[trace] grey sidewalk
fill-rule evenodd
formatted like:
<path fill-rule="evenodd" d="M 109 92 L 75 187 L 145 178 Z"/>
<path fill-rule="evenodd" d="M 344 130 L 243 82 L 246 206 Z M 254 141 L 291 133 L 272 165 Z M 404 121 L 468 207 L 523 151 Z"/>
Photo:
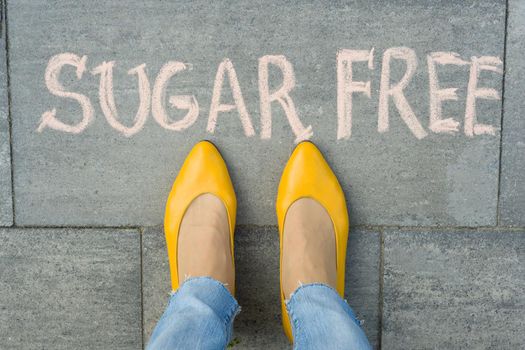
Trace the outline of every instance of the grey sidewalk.
<path fill-rule="evenodd" d="M 352 226 L 348 252 L 347 299 L 359 316 L 372 343 L 379 349 L 517 349 L 525 347 L 525 107 L 525 0 L 439 1 L 233 1 L 229 2 L 89 1 L 6 0 L 2 2 L 0 58 L 0 349 L 142 349 L 166 303 L 169 290 L 167 260 L 161 223 L 166 195 L 188 151 L 197 140 L 210 139 L 219 147 L 230 168 L 239 203 L 236 249 L 238 299 L 243 309 L 235 324 L 236 349 L 279 349 L 289 347 L 281 330 L 278 288 L 278 239 L 273 205 L 280 173 L 297 139 L 305 136 L 318 144 L 340 179 L 348 200 Z M 263 92 L 275 93 L 293 78 L 296 84 L 267 107 Z M 183 69 L 172 76 L 166 75 L 166 63 L 176 61 Z M 392 88 L 412 69 L 401 92 Z M 288 63 L 292 76 L 273 62 Z M 265 63 L 268 67 L 268 86 L 264 86 Z M 438 132 L 452 124 L 458 131 Z M 370 93 L 362 92 L 370 82 Z"/>

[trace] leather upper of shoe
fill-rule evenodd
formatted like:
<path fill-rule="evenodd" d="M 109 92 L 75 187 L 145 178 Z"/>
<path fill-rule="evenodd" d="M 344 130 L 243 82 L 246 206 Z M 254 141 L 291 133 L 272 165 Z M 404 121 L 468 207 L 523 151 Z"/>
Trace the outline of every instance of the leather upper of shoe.
<path fill-rule="evenodd" d="M 164 226 L 170 266 L 172 290 L 178 290 L 179 282 L 177 259 L 178 236 L 182 219 L 191 202 L 201 194 L 210 193 L 221 199 L 227 211 L 230 234 L 230 243 L 232 258 L 234 250 L 234 242 L 233 238 L 235 225 L 237 204 L 234 189 L 225 162 L 217 149 L 211 142 L 201 141 L 195 145 L 186 158 L 173 185 L 166 204 Z"/>
<path fill-rule="evenodd" d="M 280 258 L 281 304 L 284 332 L 293 344 L 293 338 L 289 316 L 286 308 L 282 280 L 282 263 L 284 224 L 288 210 L 295 201 L 302 198 L 311 198 L 315 200 L 326 210 L 333 224 L 336 246 L 337 290 L 340 295 L 344 297 L 345 263 L 349 223 L 348 214 L 344 193 L 335 175 L 319 150 L 313 143 L 307 141 L 301 143 L 295 148 L 286 165 L 279 184 L 276 207 L 280 238 Z"/>
<path fill-rule="evenodd" d="M 279 186 L 276 207 L 279 229 L 282 236 L 287 211 L 294 201 L 304 197 L 315 199 L 325 208 L 333 223 L 336 239 L 338 280 L 337 290 L 342 295 L 344 291 L 344 273 L 349 222 L 345 198 L 343 191 L 335 175 L 317 147 L 312 142 L 302 142 L 294 150 L 283 172 Z"/>

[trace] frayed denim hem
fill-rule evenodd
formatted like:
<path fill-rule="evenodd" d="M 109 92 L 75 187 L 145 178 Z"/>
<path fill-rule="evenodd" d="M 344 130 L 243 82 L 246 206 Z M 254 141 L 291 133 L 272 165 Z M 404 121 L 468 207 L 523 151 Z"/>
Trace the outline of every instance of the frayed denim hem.
<path fill-rule="evenodd" d="M 315 283 L 304 284 L 300 284 L 298 288 L 291 294 L 289 299 L 285 299 L 285 305 L 291 320 L 292 318 L 292 313 L 290 305 L 294 303 L 294 296 L 303 293 L 305 289 L 308 289 L 313 287 L 317 287 L 328 290 L 334 293 L 339 297 L 338 301 L 343 307 L 350 315 L 354 322 L 361 328 L 365 321 L 357 317 L 352 309 L 349 305 L 346 299 L 341 298 L 339 294 L 336 289 L 326 284 L 322 283 L 315 282 Z"/>
<path fill-rule="evenodd" d="M 192 283 L 205 281 L 209 283 L 213 284 L 221 288 L 222 292 L 223 292 L 228 296 L 230 300 L 233 305 L 232 311 L 226 315 L 225 322 L 227 324 L 231 323 L 237 315 L 241 312 L 241 308 L 237 301 L 227 288 L 225 284 L 211 277 L 207 276 L 197 276 L 195 277 L 190 277 L 184 280 L 177 290 L 171 291 L 170 296 L 169 304 L 173 298 L 177 295 L 182 288 L 187 287 L 191 287 Z"/>

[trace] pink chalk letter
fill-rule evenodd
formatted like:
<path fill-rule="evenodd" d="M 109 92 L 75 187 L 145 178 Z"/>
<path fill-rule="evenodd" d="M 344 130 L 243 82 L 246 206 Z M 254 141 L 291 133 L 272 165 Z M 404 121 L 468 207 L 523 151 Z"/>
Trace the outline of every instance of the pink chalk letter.
<path fill-rule="evenodd" d="M 218 112 L 227 112 L 237 108 L 245 134 L 248 138 L 256 134 L 255 133 L 250 116 L 246 108 L 245 104 L 235 70 L 231 61 L 226 57 L 220 64 L 217 71 L 214 84 L 207 128 L 208 132 L 213 134 L 217 123 Z M 220 101 L 225 74 L 227 74 L 231 91 L 234 100 L 234 104 L 222 104 Z"/>
<path fill-rule="evenodd" d="M 472 57 L 471 62 L 470 75 L 467 90 L 466 107 L 464 125 L 464 132 L 466 136 L 471 137 L 484 134 L 495 135 L 497 128 L 491 125 L 477 123 L 476 112 L 476 99 L 480 98 L 492 100 L 499 100 L 500 98 L 499 94 L 495 89 L 489 88 L 481 88 L 477 86 L 480 72 L 484 70 L 502 74 L 502 62 L 499 57 L 489 56 L 484 56 L 480 57 Z"/>
<path fill-rule="evenodd" d="M 458 100 L 457 88 L 450 88 L 440 89 L 436 65 L 468 65 L 469 62 L 462 60 L 457 53 L 451 52 L 433 52 L 427 56 L 427 62 L 429 74 L 430 113 L 429 124 L 429 129 L 435 133 L 444 133 L 453 134 L 459 131 L 459 122 L 451 118 L 442 119 L 442 102 L 446 100 Z"/>
<path fill-rule="evenodd" d="M 137 75 L 138 79 L 138 86 L 140 103 L 134 119 L 134 123 L 132 127 L 127 127 L 118 121 L 119 117 L 114 99 L 113 82 L 113 69 L 115 62 L 112 61 L 108 62 L 104 62 L 92 70 L 92 75 L 100 75 L 99 97 L 101 108 L 109 124 L 115 129 L 127 137 L 134 135 L 142 129 L 148 117 L 151 103 L 151 93 L 149 81 L 147 77 L 145 69 L 146 65 L 142 64 L 128 71 L 128 75 Z"/>
<path fill-rule="evenodd" d="M 411 80 L 417 68 L 417 58 L 415 53 L 412 49 L 404 47 L 388 48 L 384 53 L 382 63 L 382 67 L 380 85 L 378 120 L 378 131 L 383 133 L 389 130 L 389 100 L 391 96 L 395 105 L 399 112 L 402 119 L 417 139 L 422 139 L 428 135 L 418 120 L 404 95 L 403 91 Z M 395 85 L 390 85 L 390 62 L 392 58 L 397 59 L 405 60 L 407 68 L 405 73 L 401 80 Z"/>
<path fill-rule="evenodd" d="M 260 102 L 261 124 L 261 139 L 271 139 L 272 124 L 271 103 L 275 101 L 279 102 L 285 113 L 289 123 L 296 137 L 295 142 L 297 143 L 303 140 L 309 139 L 313 134 L 311 125 L 305 128 L 301 122 L 297 114 L 294 103 L 288 93 L 295 87 L 295 79 L 292 64 L 282 55 L 269 55 L 259 58 L 259 86 Z M 269 89 L 268 74 L 268 67 L 269 63 L 275 65 L 280 68 L 283 74 L 283 81 L 281 86 L 275 91 L 270 93 Z"/>
<path fill-rule="evenodd" d="M 153 117 L 161 127 L 168 130 L 179 131 L 185 130 L 195 123 L 199 114 L 199 107 L 196 98 L 192 95 L 182 95 L 170 96 L 168 101 L 173 108 L 184 110 L 188 110 L 185 116 L 181 119 L 177 121 L 171 121 L 164 107 L 164 102 L 166 99 L 166 89 L 168 81 L 177 73 L 186 70 L 186 64 L 176 61 L 168 61 L 161 69 L 154 84 L 151 100 Z"/>
<path fill-rule="evenodd" d="M 78 80 L 82 79 L 83 74 L 86 69 L 87 56 L 80 57 L 71 53 L 63 53 L 53 56 L 49 61 L 45 73 L 45 83 L 50 93 L 56 96 L 73 99 L 77 101 L 81 107 L 83 116 L 81 121 L 75 125 L 71 125 L 64 123 L 56 118 L 56 108 L 43 113 L 38 127 L 36 132 L 42 132 L 46 127 L 68 133 L 78 134 L 85 130 L 93 119 L 94 113 L 93 107 L 88 97 L 82 94 L 66 91 L 58 78 L 60 74 L 62 67 L 66 65 L 70 65 L 76 67 L 76 75 Z"/>
<path fill-rule="evenodd" d="M 356 50 L 342 49 L 337 54 L 337 110 L 338 118 L 337 139 L 348 139 L 351 137 L 352 119 L 352 96 L 354 92 L 360 92 L 369 98 L 371 97 L 371 88 L 370 81 L 353 81 L 352 62 L 368 62 L 368 67 L 370 70 L 374 68 L 373 63 L 373 55 L 374 49 L 369 50 Z"/>

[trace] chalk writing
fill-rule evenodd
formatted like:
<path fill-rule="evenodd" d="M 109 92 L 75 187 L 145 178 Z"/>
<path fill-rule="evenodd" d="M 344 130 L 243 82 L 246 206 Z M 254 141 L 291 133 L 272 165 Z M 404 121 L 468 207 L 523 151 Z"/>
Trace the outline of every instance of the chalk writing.
<path fill-rule="evenodd" d="M 179 131 L 189 128 L 197 119 L 199 112 L 199 107 L 195 96 L 182 95 L 170 96 L 169 102 L 172 107 L 177 109 L 188 110 L 187 114 L 180 120 L 172 122 L 169 117 L 164 107 L 164 103 L 166 92 L 166 87 L 169 79 L 179 72 L 186 70 L 186 66 L 183 62 L 171 61 L 162 66 L 154 84 L 152 96 L 152 113 L 154 118 L 160 126 L 168 130 Z"/>
<path fill-rule="evenodd" d="M 115 103 L 113 89 L 113 68 L 116 62 L 104 62 L 91 71 L 93 75 L 100 74 L 99 96 L 101 108 L 109 124 L 115 129 L 128 137 L 140 131 L 143 127 L 147 119 L 150 110 L 151 100 L 151 92 L 149 82 L 145 70 L 145 64 L 140 65 L 128 71 L 129 76 L 135 74 L 138 76 L 138 84 L 140 104 L 134 120 L 134 125 L 131 127 L 127 127 L 121 124 L 118 120 L 119 118 Z"/>
<path fill-rule="evenodd" d="M 337 57 L 337 108 L 338 120 L 337 139 L 347 139 L 351 137 L 352 115 L 352 96 L 353 92 L 361 92 L 371 99 L 371 86 L 370 81 L 362 82 L 353 81 L 352 62 L 368 62 L 368 68 L 373 70 L 373 49 L 369 51 L 363 50 L 351 50 L 346 49 L 339 51 Z"/>
<path fill-rule="evenodd" d="M 79 103 L 83 112 L 82 120 L 77 125 L 69 125 L 62 122 L 56 118 L 56 109 L 44 112 L 41 119 L 40 124 L 36 130 L 41 133 L 46 127 L 68 133 L 78 134 L 85 130 L 92 120 L 94 115 L 94 109 L 88 97 L 79 93 L 67 92 L 59 81 L 58 77 L 64 65 L 70 65 L 76 67 L 76 73 L 77 79 L 81 79 L 86 68 L 87 55 L 80 57 L 74 54 L 68 53 L 64 53 L 52 57 L 49 62 L 45 74 L 45 82 L 48 89 L 53 95 L 61 97 L 74 99 Z"/>
<path fill-rule="evenodd" d="M 432 52 L 426 56 L 429 86 L 429 111 L 427 132 L 409 104 L 404 92 L 415 74 L 418 64 L 415 51 L 407 47 L 393 47 L 384 51 L 381 63 L 377 127 L 378 133 L 387 133 L 390 128 L 389 106 L 391 101 L 399 113 L 400 119 L 417 139 L 428 137 L 428 132 L 454 134 L 460 133 L 459 116 L 443 116 L 442 105 L 444 101 L 458 101 L 457 87 L 441 88 L 438 77 L 437 68 L 448 65 L 469 66 L 469 72 L 463 128 L 463 133 L 468 137 L 487 134 L 495 135 L 498 129 L 494 126 L 477 122 L 476 103 L 477 99 L 496 100 L 501 99 L 499 92 L 492 88 L 478 86 L 480 73 L 486 71 L 502 74 L 502 60 L 494 56 L 471 57 L 470 61 L 461 58 L 459 54 L 452 52 Z M 177 95 L 166 97 L 167 83 L 178 74 L 186 74 L 187 64 L 172 60 L 162 66 L 151 89 L 146 70 L 146 63 L 129 70 L 128 75 L 136 75 L 140 102 L 131 127 L 122 124 L 116 107 L 113 89 L 113 71 L 116 61 L 103 62 L 91 70 L 91 74 L 100 76 L 98 98 L 102 112 L 111 127 L 126 137 L 131 137 L 142 130 L 151 112 L 155 121 L 164 129 L 179 132 L 191 127 L 199 117 L 199 105 L 195 95 Z M 260 110 L 260 139 L 270 139 L 272 135 L 272 108 L 280 105 L 297 142 L 311 138 L 315 134 L 311 125 L 305 126 L 301 120 L 291 95 L 296 83 L 293 65 L 284 55 L 265 55 L 258 59 L 258 83 Z M 89 97 L 80 93 L 66 90 L 59 79 L 63 67 L 68 65 L 76 68 L 76 76 L 79 81 L 86 70 L 87 56 L 79 56 L 73 53 L 60 53 L 50 58 L 44 76 L 46 86 L 52 95 L 76 101 L 82 110 L 82 116 L 78 124 L 63 123 L 55 107 L 44 112 L 37 127 L 37 132 L 42 132 L 47 128 L 66 133 L 78 134 L 83 132 L 94 120 L 94 109 Z M 340 49 L 336 56 L 337 122 L 337 140 L 350 139 L 352 134 L 352 119 L 353 95 L 358 93 L 369 99 L 371 98 L 371 81 L 354 81 L 354 65 L 366 63 L 368 71 L 374 70 L 374 48 L 367 50 Z M 214 81 L 206 130 L 210 133 L 214 133 L 220 113 L 236 110 L 246 138 L 256 135 L 251 115 L 246 106 L 234 65 L 230 59 L 225 58 L 219 63 Z M 391 81 L 391 64 L 393 60 L 404 61 L 406 68 L 400 80 L 396 82 Z M 270 92 L 269 65 L 280 69 L 282 77 L 277 88 Z M 188 111 L 180 120 L 171 120 L 166 109 L 167 102 L 174 109 Z M 234 103 L 222 102 L 225 79 Z"/>
<path fill-rule="evenodd" d="M 299 119 L 296 111 L 294 103 L 289 94 L 289 93 L 295 86 L 295 79 L 292 65 L 283 55 L 277 56 L 263 56 L 259 61 L 259 83 L 261 122 L 261 139 L 267 139 L 271 138 L 271 127 L 272 123 L 271 102 L 275 101 L 279 102 L 285 112 L 289 123 L 296 137 L 295 141 L 299 142 L 310 138 L 313 134 L 311 125 L 305 128 Z M 271 93 L 269 92 L 268 69 L 268 64 L 273 64 L 280 68 L 283 74 L 283 81 L 279 89 Z"/>
<path fill-rule="evenodd" d="M 232 62 L 228 59 L 224 59 L 219 65 L 215 79 L 213 90 L 207 129 L 207 132 L 214 133 L 218 115 L 219 112 L 226 112 L 236 108 L 239 114 L 245 135 L 249 137 L 255 135 L 255 133 L 250 116 L 245 105 L 240 86 Z M 235 104 L 222 104 L 220 101 L 221 94 L 225 73 L 227 73 L 230 86 Z"/>
<path fill-rule="evenodd" d="M 442 102 L 446 100 L 458 100 L 457 88 L 452 88 L 440 89 L 437 74 L 437 64 L 442 65 L 450 64 L 451 65 L 467 65 L 469 62 L 462 60 L 458 54 L 450 52 L 434 52 L 427 56 L 427 62 L 429 73 L 430 112 L 429 129 L 436 133 L 447 133 L 452 134 L 458 132 L 460 123 L 452 118 L 442 118 Z"/>
<path fill-rule="evenodd" d="M 480 98 L 497 100 L 501 99 L 498 93 L 495 89 L 487 88 L 479 88 L 477 85 L 480 71 L 485 70 L 491 71 L 502 74 L 502 69 L 499 67 L 502 65 L 502 61 L 498 57 L 485 56 L 481 57 L 472 57 L 469 81 L 467 89 L 466 109 L 464 127 L 464 131 L 466 135 L 471 137 L 475 135 L 489 134 L 494 136 L 496 129 L 494 126 L 477 123 L 476 118 L 476 99 Z"/>

